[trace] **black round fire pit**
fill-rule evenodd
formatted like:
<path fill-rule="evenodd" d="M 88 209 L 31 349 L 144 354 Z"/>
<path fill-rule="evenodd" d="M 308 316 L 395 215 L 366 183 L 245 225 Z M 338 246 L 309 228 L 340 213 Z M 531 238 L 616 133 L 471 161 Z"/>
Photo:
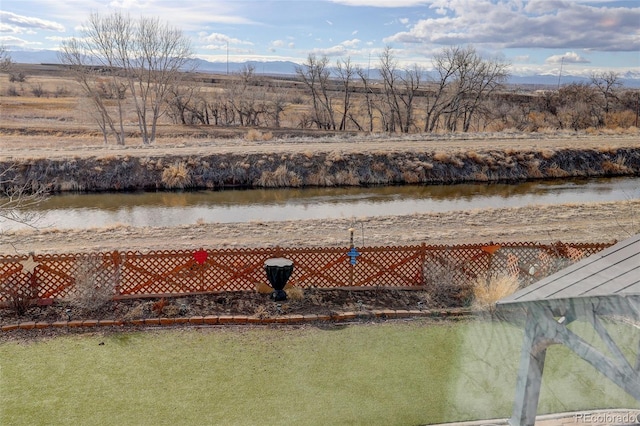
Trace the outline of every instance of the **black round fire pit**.
<path fill-rule="evenodd" d="M 273 258 L 266 260 L 264 264 L 267 277 L 274 291 L 271 296 L 273 300 L 278 301 L 286 300 L 287 296 L 284 288 L 293 271 L 293 261 L 283 258 Z"/>

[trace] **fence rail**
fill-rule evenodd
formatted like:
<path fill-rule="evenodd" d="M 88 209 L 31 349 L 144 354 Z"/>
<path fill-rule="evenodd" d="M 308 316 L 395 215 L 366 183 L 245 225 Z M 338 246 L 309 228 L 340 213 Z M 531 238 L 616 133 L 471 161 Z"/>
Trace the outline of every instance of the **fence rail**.
<path fill-rule="evenodd" d="M 80 279 L 96 287 L 110 285 L 114 287 L 115 296 L 185 294 L 198 292 L 247 291 L 255 289 L 256 283 L 267 282 L 263 264 L 269 258 L 284 257 L 294 261 L 294 270 L 289 282 L 301 288 L 372 287 L 421 287 L 429 284 L 429 280 L 445 271 L 455 271 L 449 275 L 454 280 L 467 280 L 482 275 L 503 273 L 518 276 L 522 284 L 526 285 L 553 272 L 563 266 L 604 249 L 614 243 L 570 244 L 560 242 L 552 244 L 524 243 L 442 246 L 422 245 L 357 248 L 358 256 L 349 256 L 350 247 L 332 248 L 251 248 L 138 252 L 112 252 L 85 254 L 35 254 L 19 256 L 0 256 L 0 303 L 8 301 L 17 295 L 34 299 L 63 299 L 71 295 Z"/>

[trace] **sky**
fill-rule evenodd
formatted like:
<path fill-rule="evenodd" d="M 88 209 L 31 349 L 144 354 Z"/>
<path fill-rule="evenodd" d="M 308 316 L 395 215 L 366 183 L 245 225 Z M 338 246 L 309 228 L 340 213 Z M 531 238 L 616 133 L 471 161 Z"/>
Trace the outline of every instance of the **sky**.
<path fill-rule="evenodd" d="M 375 68 L 382 50 L 388 46 L 402 68 L 417 64 L 429 70 L 434 54 L 450 46 L 472 46 L 484 57 L 508 61 L 513 75 L 558 74 L 562 66 L 562 73 L 588 76 L 595 72 L 640 73 L 640 0 L 288 0 L 271 1 L 235 0 L 0 0 L 0 43 L 10 50 L 58 49 L 63 40 L 79 35 L 92 12 L 107 15 L 116 11 L 127 13 L 133 18 L 143 16 L 156 17 L 181 30 L 190 39 L 195 56 L 214 62 L 242 62 L 247 60 L 304 62 L 309 54 L 327 55 L 332 62 L 349 59 L 358 65 Z"/>

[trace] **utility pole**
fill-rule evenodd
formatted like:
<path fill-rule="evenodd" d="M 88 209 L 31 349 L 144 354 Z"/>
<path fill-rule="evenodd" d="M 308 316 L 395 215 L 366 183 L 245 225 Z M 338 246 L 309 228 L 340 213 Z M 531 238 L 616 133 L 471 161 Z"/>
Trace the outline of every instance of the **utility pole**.
<path fill-rule="evenodd" d="M 558 82 L 557 87 L 559 91 L 560 86 L 560 82 L 562 73 L 564 59 L 564 55 L 561 59 L 561 64 L 558 78 Z"/>
<path fill-rule="evenodd" d="M 636 123 L 635 125 L 637 130 L 638 126 L 638 115 L 640 115 L 640 91 L 636 92 Z"/>
<path fill-rule="evenodd" d="M 226 46 L 226 73 L 228 76 L 229 72 L 229 43 L 227 39 Z"/>

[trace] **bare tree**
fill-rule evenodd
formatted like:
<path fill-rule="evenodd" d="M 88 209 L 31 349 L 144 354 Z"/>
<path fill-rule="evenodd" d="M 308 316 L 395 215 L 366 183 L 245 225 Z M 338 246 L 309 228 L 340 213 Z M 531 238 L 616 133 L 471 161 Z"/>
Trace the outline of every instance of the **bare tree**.
<path fill-rule="evenodd" d="M 400 99 L 402 103 L 403 113 L 403 121 L 401 122 L 402 128 L 402 132 L 409 133 L 414 123 L 414 101 L 421 88 L 422 75 L 423 73 L 420 67 L 416 64 L 412 67 L 404 71 L 401 77 L 403 91 L 400 95 Z"/>
<path fill-rule="evenodd" d="M 426 110 L 425 125 L 424 132 L 431 132 L 435 131 L 439 123 L 441 116 L 449 107 L 453 100 L 450 88 L 452 86 L 459 63 L 456 58 L 460 49 L 459 47 L 451 47 L 443 50 L 434 56 L 432 63 L 437 74 L 436 87 L 432 96 L 428 96 L 428 102 Z"/>
<path fill-rule="evenodd" d="M 9 72 L 11 68 L 13 62 L 10 54 L 7 49 L 5 45 L 0 45 L 0 72 Z"/>
<path fill-rule="evenodd" d="M 611 113 L 611 105 L 617 98 L 616 92 L 618 88 L 622 86 L 619 74 L 613 71 L 608 72 L 594 73 L 591 76 L 591 84 L 595 87 L 602 97 L 602 107 L 605 114 L 600 116 L 598 122 L 599 127 L 605 125 L 605 115 Z"/>
<path fill-rule="evenodd" d="M 558 101 L 557 114 L 561 128 L 568 128 L 575 130 L 585 129 L 589 127 L 597 126 L 599 122 L 603 121 L 599 109 L 597 100 L 598 94 L 595 88 L 587 83 L 571 83 L 560 88 L 557 93 Z"/>
<path fill-rule="evenodd" d="M 118 74 L 112 71 L 108 74 L 104 73 L 102 68 L 94 66 L 92 57 L 100 57 L 98 51 L 93 51 L 94 47 L 82 40 L 73 38 L 63 43 L 59 55 L 61 62 L 68 65 L 68 68 L 86 96 L 91 102 L 93 109 L 89 113 L 95 120 L 102 132 L 105 145 L 107 143 L 109 133 L 113 134 L 118 145 L 125 145 L 124 119 L 125 111 L 124 103 L 126 86 Z"/>
<path fill-rule="evenodd" d="M 180 85 L 175 85 L 169 88 L 169 95 L 167 100 L 168 108 L 167 114 L 175 124 L 191 125 L 200 124 L 209 124 L 208 117 L 208 110 L 206 102 L 200 92 L 200 86 L 192 82 L 186 82 Z"/>
<path fill-rule="evenodd" d="M 226 91 L 227 96 L 229 103 L 236 113 L 240 126 L 259 126 L 263 117 L 267 112 L 266 92 L 262 86 L 262 82 L 255 72 L 255 67 L 252 65 L 245 65 L 239 72 L 235 74 L 235 78 L 230 81 Z"/>
<path fill-rule="evenodd" d="M 605 99 L 605 111 L 609 113 L 609 107 L 610 103 L 615 97 L 615 90 L 622 86 L 619 73 L 612 71 L 607 72 L 595 73 L 591 74 L 591 84 L 595 86 Z"/>
<path fill-rule="evenodd" d="M 319 129 L 336 129 L 336 124 L 334 112 L 333 100 L 329 92 L 330 88 L 330 71 L 328 67 L 329 59 L 325 56 L 319 59 L 314 54 L 310 54 L 305 62 L 302 66 L 296 67 L 296 73 L 301 79 L 310 92 L 312 98 L 313 114 L 312 120 Z"/>
<path fill-rule="evenodd" d="M 129 64 L 128 69 L 130 89 L 135 101 L 140 130 L 145 144 L 153 143 L 155 139 L 158 120 L 166 111 L 165 107 L 170 88 L 180 83 L 183 72 L 190 66 L 193 54 L 189 39 L 178 29 L 162 23 L 156 18 L 143 18 L 138 22 L 133 54 L 129 58 Z"/>
<path fill-rule="evenodd" d="M 397 60 L 393 54 L 390 46 L 386 46 L 384 50 L 380 55 L 379 60 L 380 71 L 383 82 L 382 99 L 384 107 L 379 109 L 383 116 L 383 120 L 385 131 L 395 132 L 398 125 L 401 125 L 402 121 L 400 106 L 400 71 L 398 68 Z"/>
<path fill-rule="evenodd" d="M 472 46 L 464 48 L 454 46 L 446 48 L 434 57 L 434 66 L 439 78 L 436 82 L 436 88 L 427 108 L 425 131 L 433 131 L 437 126 L 440 119 L 444 119 L 445 128 L 450 131 L 456 131 L 461 123 L 464 132 L 469 132 L 473 120 L 478 114 L 488 115 L 489 111 L 482 109 L 483 104 L 508 77 L 507 64 L 499 59 L 483 59 Z"/>
<path fill-rule="evenodd" d="M 374 113 L 373 115 L 374 108 L 373 106 L 374 98 L 369 76 L 367 71 L 359 67 L 356 70 L 356 71 L 363 85 L 365 100 L 365 104 L 366 112 L 368 120 L 368 128 L 369 132 L 372 132 L 374 128 Z"/>
<path fill-rule="evenodd" d="M 47 192 L 45 187 L 41 184 L 35 181 L 22 181 L 18 176 L 16 165 L 10 164 L 0 166 L 0 222 L 7 220 L 8 221 L 33 227 L 38 215 L 27 209 L 35 206 L 43 201 L 47 198 Z"/>
<path fill-rule="evenodd" d="M 272 126 L 277 128 L 281 127 L 281 116 L 285 109 L 288 102 L 287 100 L 288 96 L 288 91 L 282 87 L 277 83 L 268 85 L 267 97 L 266 112 L 267 116 L 270 121 Z"/>
<path fill-rule="evenodd" d="M 185 37 L 181 31 L 161 22 L 156 18 L 140 18 L 137 22 L 121 13 L 115 13 L 105 16 L 94 13 L 90 17 L 80 38 L 74 38 L 62 44 L 61 62 L 70 66 L 87 96 L 93 99 L 105 122 L 113 122 L 113 126 L 108 126 L 116 133 L 118 142 L 124 145 L 124 102 L 119 102 L 115 116 L 98 97 L 95 86 L 96 70 L 109 73 L 113 88 L 125 84 L 133 101 L 143 144 L 149 144 L 155 141 L 158 120 L 166 113 L 167 99 L 171 92 L 171 88 L 180 83 L 182 72 L 187 70 L 192 54 L 189 39 Z"/>
<path fill-rule="evenodd" d="M 346 60 L 338 60 L 336 63 L 336 71 L 342 87 L 343 108 L 339 128 L 342 131 L 346 130 L 347 124 L 347 119 L 350 117 L 349 112 L 351 105 L 351 96 L 353 80 L 356 74 L 356 67 L 351 63 L 351 59 L 347 58 Z M 356 126 L 360 127 L 356 121 Z"/>

